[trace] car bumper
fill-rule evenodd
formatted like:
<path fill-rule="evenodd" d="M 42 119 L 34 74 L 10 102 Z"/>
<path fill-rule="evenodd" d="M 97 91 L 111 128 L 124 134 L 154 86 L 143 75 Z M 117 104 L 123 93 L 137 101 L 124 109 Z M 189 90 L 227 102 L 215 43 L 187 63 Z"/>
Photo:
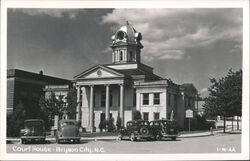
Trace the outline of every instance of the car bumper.
<path fill-rule="evenodd" d="M 135 136 L 140 139 L 141 138 L 151 138 L 153 136 L 149 135 L 144 135 L 139 134 L 135 135 Z"/>
<path fill-rule="evenodd" d="M 21 136 L 21 139 L 45 139 L 45 136 Z"/>
<path fill-rule="evenodd" d="M 78 136 L 76 137 L 58 137 L 58 139 L 63 140 L 79 140 L 80 139 L 80 135 L 78 138 Z"/>
<path fill-rule="evenodd" d="M 21 140 L 30 141 L 44 141 L 46 138 L 47 137 L 41 136 L 21 136 Z"/>

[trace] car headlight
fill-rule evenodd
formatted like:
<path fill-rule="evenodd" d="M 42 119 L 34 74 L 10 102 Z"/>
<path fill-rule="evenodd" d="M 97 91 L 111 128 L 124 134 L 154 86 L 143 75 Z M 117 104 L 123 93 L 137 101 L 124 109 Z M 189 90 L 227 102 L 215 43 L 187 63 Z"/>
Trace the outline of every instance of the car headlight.
<path fill-rule="evenodd" d="M 62 137 L 62 131 L 58 131 L 57 133 L 59 137 Z"/>
<path fill-rule="evenodd" d="M 29 131 L 28 129 L 21 129 L 21 134 L 24 135 L 28 135 Z"/>

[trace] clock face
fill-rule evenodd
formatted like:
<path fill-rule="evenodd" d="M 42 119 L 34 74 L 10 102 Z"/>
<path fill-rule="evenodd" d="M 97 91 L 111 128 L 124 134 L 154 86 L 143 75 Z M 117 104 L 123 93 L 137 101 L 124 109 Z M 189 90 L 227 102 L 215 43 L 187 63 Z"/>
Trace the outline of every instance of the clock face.
<path fill-rule="evenodd" d="M 99 77 L 102 76 L 102 72 L 103 71 L 99 70 L 98 69 L 97 74 Z"/>
<path fill-rule="evenodd" d="M 121 31 L 117 33 L 117 38 L 120 40 L 124 39 L 125 35 L 122 31 Z"/>

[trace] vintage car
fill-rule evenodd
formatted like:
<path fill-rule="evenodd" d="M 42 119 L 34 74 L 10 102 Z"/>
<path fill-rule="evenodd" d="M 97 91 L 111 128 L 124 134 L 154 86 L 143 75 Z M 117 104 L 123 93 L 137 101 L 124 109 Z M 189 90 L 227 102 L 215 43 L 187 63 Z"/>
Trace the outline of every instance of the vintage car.
<path fill-rule="evenodd" d="M 155 120 L 150 122 L 150 127 L 152 131 L 152 133 L 155 139 L 157 140 L 161 140 L 163 138 L 171 138 L 173 140 L 177 140 L 175 139 L 179 136 L 177 128 L 176 123 L 175 121 L 165 120 Z"/>
<path fill-rule="evenodd" d="M 43 143 L 44 141 L 45 143 L 46 135 L 45 130 L 44 121 L 40 119 L 29 119 L 24 121 L 24 129 L 21 129 L 20 133 L 21 137 L 21 143 L 24 144 L 28 142 L 32 142 L 34 141 Z"/>
<path fill-rule="evenodd" d="M 152 137 L 150 129 L 149 122 L 145 120 L 131 120 L 133 121 L 128 121 L 126 125 L 126 128 L 122 128 L 119 132 L 118 135 L 118 139 L 121 140 L 125 138 L 129 138 L 132 141 L 143 139 L 150 139 Z"/>
<path fill-rule="evenodd" d="M 56 135 L 56 139 L 57 143 L 64 142 L 68 142 L 66 141 L 78 143 L 80 142 L 80 134 L 79 127 L 76 121 L 74 120 L 60 120 L 59 123 Z"/>

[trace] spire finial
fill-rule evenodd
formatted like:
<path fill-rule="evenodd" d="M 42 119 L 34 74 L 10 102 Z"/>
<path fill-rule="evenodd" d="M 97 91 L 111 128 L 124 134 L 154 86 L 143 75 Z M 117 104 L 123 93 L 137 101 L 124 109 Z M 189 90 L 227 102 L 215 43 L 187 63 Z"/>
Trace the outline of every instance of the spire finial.
<path fill-rule="evenodd" d="M 129 22 L 127 21 L 126 20 L 126 24 L 129 25 Z"/>

